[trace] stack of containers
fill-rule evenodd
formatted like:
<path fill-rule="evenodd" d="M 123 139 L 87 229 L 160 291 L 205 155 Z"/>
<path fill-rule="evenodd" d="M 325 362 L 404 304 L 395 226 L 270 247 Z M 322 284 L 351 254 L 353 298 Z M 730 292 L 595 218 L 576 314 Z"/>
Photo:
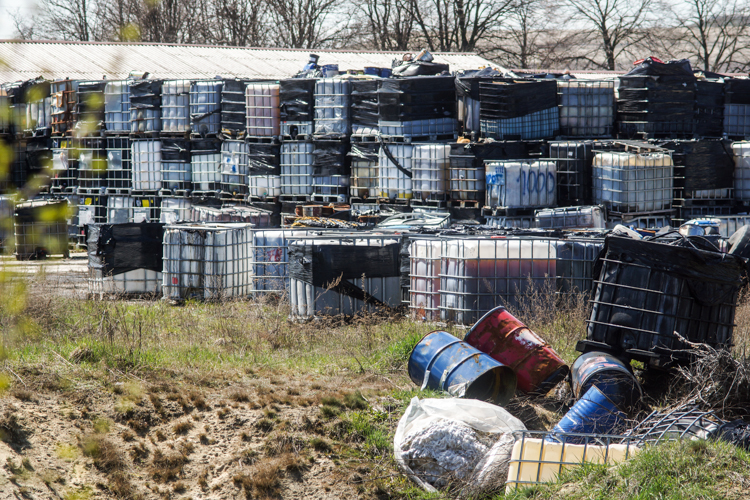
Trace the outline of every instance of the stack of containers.
<path fill-rule="evenodd" d="M 556 82 L 552 80 L 497 79 L 489 82 L 479 82 L 480 101 L 480 125 L 482 137 L 500 140 L 532 140 L 556 137 L 560 125 Z"/>
<path fill-rule="evenodd" d="M 378 127 L 380 135 L 389 138 L 393 137 L 396 142 L 431 141 L 447 141 L 455 139 L 457 131 L 455 78 L 451 76 L 421 76 L 415 77 L 379 80 L 378 99 Z"/>
<path fill-rule="evenodd" d="M 191 82 L 189 100 L 189 110 L 191 138 L 197 139 L 204 138 L 216 138 L 221 131 L 221 99 L 224 82 L 218 78 L 213 80 L 200 80 Z"/>
<path fill-rule="evenodd" d="M 231 139 L 244 139 L 246 128 L 246 87 L 248 80 L 234 78 L 236 79 L 224 79 L 221 91 L 221 133 L 224 138 Z"/>
<path fill-rule="evenodd" d="M 192 179 L 192 169 L 190 148 L 191 120 L 190 101 L 192 82 L 188 80 L 166 80 L 162 82 L 161 93 L 161 153 L 162 157 L 161 170 L 162 182 L 159 194 L 161 201 L 160 222 L 175 223 L 186 215 L 190 205 L 189 199 L 193 190 Z"/>
<path fill-rule="evenodd" d="M 314 158 L 313 154 L 315 147 L 312 141 L 314 129 L 314 99 L 315 79 L 288 79 L 280 81 L 280 102 L 281 136 L 282 143 L 280 153 L 281 201 L 291 204 L 309 202 L 313 193 L 313 170 Z M 293 205 L 288 205 L 287 211 L 291 211 Z"/>
<path fill-rule="evenodd" d="M 26 121 L 26 128 L 23 136 L 30 137 L 46 138 L 50 136 L 51 130 L 51 89 L 50 82 L 42 79 L 37 79 L 33 85 L 27 92 Z"/>
<path fill-rule="evenodd" d="M 138 80 L 131 82 L 129 87 L 130 95 L 130 131 L 132 136 L 137 137 L 158 137 L 161 127 L 161 98 L 162 80 Z"/>
<path fill-rule="evenodd" d="M 459 72 L 456 76 L 457 117 L 462 131 L 462 137 L 471 138 L 472 142 L 476 142 L 479 137 L 481 132 L 480 121 L 480 97 L 479 84 L 483 81 L 492 81 L 492 77 L 502 77 L 500 73 L 490 68 L 486 68 L 481 70 Z"/>
<path fill-rule="evenodd" d="M 193 195 L 212 198 L 218 196 L 221 191 L 221 173 L 222 169 L 221 154 L 222 108 L 222 95 L 225 81 L 218 79 L 193 81 L 190 88 L 189 105 L 191 137 L 190 150 L 190 167 L 192 179 Z"/>
<path fill-rule="evenodd" d="M 248 143 L 248 201 L 276 201 L 281 193 L 280 150 L 279 139 L 281 132 L 280 109 L 280 85 L 276 82 L 247 83 L 245 94 L 245 101 L 246 139 Z"/>
<path fill-rule="evenodd" d="M 53 137 L 51 140 L 52 163 L 50 192 L 53 194 L 66 194 L 70 195 L 77 193 L 78 175 L 78 159 L 76 151 L 73 147 L 73 140 L 69 138 Z"/>
<path fill-rule="evenodd" d="M 73 139 L 74 148 L 78 157 L 78 168 L 77 193 L 79 197 L 79 223 L 78 242 L 80 246 L 85 246 L 87 241 L 87 225 L 90 224 L 107 222 L 107 207 L 106 184 L 107 161 L 106 140 L 101 136 L 93 136 L 91 137 L 81 137 Z M 84 129 L 76 124 L 76 131 Z"/>
<path fill-rule="evenodd" d="M 132 184 L 130 125 L 131 112 L 130 107 L 130 80 L 108 81 L 105 88 L 105 127 L 107 162 L 106 187 L 106 195 L 126 197 L 131 194 Z"/>
<path fill-rule="evenodd" d="M 618 128 L 619 136 L 625 138 L 639 137 L 644 138 L 675 138 L 679 137 L 692 138 L 694 131 L 696 92 L 696 79 L 689 64 L 686 60 L 667 63 L 648 58 L 619 79 L 617 107 L 618 107 Z"/>
<path fill-rule="evenodd" d="M 217 197 L 221 190 L 221 173 L 223 168 L 221 151 L 222 151 L 221 141 L 218 139 L 207 138 L 205 139 L 193 139 L 191 142 L 191 169 L 193 181 L 193 195 L 212 198 Z"/>
<path fill-rule="evenodd" d="M 248 193 L 249 188 L 248 175 L 249 171 L 248 160 L 248 143 L 243 139 L 225 139 L 221 145 L 221 169 L 220 198 L 230 200 L 244 200 Z"/>
<path fill-rule="evenodd" d="M 700 79 L 696 81 L 695 133 L 698 138 L 717 138 L 721 137 L 723 133 L 725 100 L 724 93 L 724 81 L 715 79 Z"/>
<path fill-rule="evenodd" d="M 350 179 L 350 202 L 359 204 L 376 201 L 378 196 L 378 158 L 379 146 L 375 143 L 352 143 L 350 147 L 350 166 L 351 170 Z"/>
<path fill-rule="evenodd" d="M 76 103 L 76 95 L 78 87 L 78 81 L 67 79 L 53 81 L 51 85 L 51 95 L 52 99 L 51 108 L 51 123 L 53 136 L 62 137 L 71 135 L 74 124 L 74 118 Z"/>
<path fill-rule="evenodd" d="M 130 82 L 130 124 L 132 184 L 133 222 L 160 222 L 160 200 L 159 192 L 162 188 L 162 141 L 160 137 L 162 129 L 162 80 L 139 80 Z"/>
<path fill-rule="evenodd" d="M 352 140 L 359 142 L 369 141 L 372 142 L 376 140 L 378 133 L 378 99 L 379 79 L 371 78 L 373 79 L 359 79 L 352 81 L 351 104 L 352 128 Z"/>
<path fill-rule="evenodd" d="M 70 218 L 69 235 L 77 239 L 80 232 L 78 220 L 78 211 L 80 200 L 77 194 L 78 186 L 78 151 L 74 143 L 73 135 L 78 83 L 77 81 L 65 79 L 51 82 L 50 87 L 51 100 L 50 112 L 52 163 L 50 191 L 53 196 L 59 196 L 67 200 Z"/>
<path fill-rule="evenodd" d="M 166 80 L 162 82 L 161 93 L 161 135 L 165 137 L 180 137 L 187 136 L 190 132 L 190 96 L 191 82 L 188 80 Z"/>
<path fill-rule="evenodd" d="M 603 138 L 612 137 L 615 111 L 614 81 L 558 80 L 557 84 L 560 119 L 560 134 L 569 137 L 585 137 L 590 138 L 599 137 Z"/>
<path fill-rule="evenodd" d="M 724 95 L 725 99 L 723 118 L 723 132 L 727 137 L 742 140 L 750 136 L 750 79 L 739 79 L 729 78 L 725 80 L 725 91 Z"/>
<path fill-rule="evenodd" d="M 351 134 L 351 102 L 352 80 L 343 78 L 324 78 L 316 81 L 314 92 L 314 135 L 313 190 L 312 197 L 313 201 L 326 203 L 333 202 L 346 203 L 349 197 L 351 163 L 349 138 Z"/>

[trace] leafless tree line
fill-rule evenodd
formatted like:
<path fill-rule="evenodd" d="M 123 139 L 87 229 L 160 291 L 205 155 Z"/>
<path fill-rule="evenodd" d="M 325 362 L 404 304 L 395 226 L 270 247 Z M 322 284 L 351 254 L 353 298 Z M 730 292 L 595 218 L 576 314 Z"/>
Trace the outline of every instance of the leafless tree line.
<path fill-rule="evenodd" d="M 306 48 L 334 48 L 414 51 L 424 48 L 434 51 L 476 52 L 509 68 L 552 68 L 624 70 L 635 60 L 652 55 L 662 58 L 689 58 L 695 67 L 706 71 L 743 72 L 750 70 L 750 3 L 746 0 L 572 0 L 41 0 L 39 11 L 30 19 L 14 16 L 18 37 L 94 41 L 138 41 L 162 43 L 198 43 L 238 46 Z"/>

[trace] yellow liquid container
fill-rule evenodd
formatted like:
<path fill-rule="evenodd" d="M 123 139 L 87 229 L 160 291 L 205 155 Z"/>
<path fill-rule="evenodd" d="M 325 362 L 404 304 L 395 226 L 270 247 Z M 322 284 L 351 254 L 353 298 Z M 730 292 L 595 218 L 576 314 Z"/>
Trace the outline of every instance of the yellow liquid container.
<path fill-rule="evenodd" d="M 621 462 L 633 456 L 640 449 L 633 445 L 612 444 L 608 445 L 580 444 L 572 444 L 546 441 L 542 439 L 535 439 L 528 438 L 517 440 L 513 448 L 509 468 L 508 479 L 506 483 L 506 492 L 520 486 L 530 485 L 545 482 L 554 481 L 563 469 L 578 466 L 584 463 L 601 464 L 612 464 Z"/>

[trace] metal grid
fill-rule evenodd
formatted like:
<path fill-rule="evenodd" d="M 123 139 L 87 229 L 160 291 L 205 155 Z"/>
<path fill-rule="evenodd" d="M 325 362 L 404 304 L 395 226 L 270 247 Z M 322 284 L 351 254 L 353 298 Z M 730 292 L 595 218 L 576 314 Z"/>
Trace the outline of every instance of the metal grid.
<path fill-rule="evenodd" d="M 545 139 L 554 137 L 558 134 L 559 124 L 559 107 L 555 107 L 535 112 L 519 117 L 503 119 L 480 119 L 480 128 L 482 137 L 491 138 L 498 140 L 528 140 Z"/>
<path fill-rule="evenodd" d="M 672 204 L 674 180 L 674 169 L 670 151 L 641 153 L 625 151 L 594 151 L 593 174 L 593 203 L 602 204 L 614 211 L 625 213 L 644 213 L 670 209 Z"/>
<path fill-rule="evenodd" d="M 133 221 L 135 223 L 149 222 L 150 223 L 156 223 L 160 222 L 160 210 L 161 198 L 157 196 L 134 196 Z"/>
<path fill-rule="evenodd" d="M 746 137 L 750 136 L 750 104 L 725 104 L 724 108 L 723 125 L 724 134 L 731 137 Z"/>
<path fill-rule="evenodd" d="M 732 144 L 732 149 L 735 159 L 734 182 L 734 194 L 736 199 L 742 201 L 750 201 L 750 142 L 736 142 Z"/>
<path fill-rule="evenodd" d="M 91 195 L 86 194 L 79 197 L 78 214 L 78 243 L 81 247 L 86 245 L 86 226 L 90 224 L 99 224 L 106 223 L 107 217 L 107 196 Z"/>
<path fill-rule="evenodd" d="M 78 161 L 78 189 L 80 193 L 97 193 L 105 188 L 107 171 L 107 160 L 106 143 L 104 139 L 99 137 L 84 137 L 73 140 L 74 147 L 77 151 Z"/>
<path fill-rule="evenodd" d="M 244 141 L 230 140 L 225 140 L 221 146 L 221 192 L 226 195 L 235 197 L 247 195 L 248 191 L 248 176 L 249 172 L 248 159 L 248 146 Z"/>
<path fill-rule="evenodd" d="M 78 81 L 65 79 L 55 81 L 51 83 L 51 95 L 52 99 L 51 106 L 51 114 L 52 136 L 60 136 L 72 132 L 74 123 L 74 115 L 76 104 L 76 95 L 78 87 Z"/>
<path fill-rule="evenodd" d="M 45 256 L 62 254 L 65 258 L 69 258 L 68 243 L 68 234 L 67 221 L 36 221 L 32 222 L 16 222 L 14 226 L 15 246 L 15 255 L 19 260 L 23 260 Z"/>
<path fill-rule="evenodd" d="M 500 305 L 517 306 L 519 297 L 536 290 L 555 290 L 557 240 L 547 239 L 517 238 L 494 239 L 490 238 L 445 238 L 441 252 L 440 301 L 441 320 L 467 325 L 472 324 L 488 311 Z"/>
<path fill-rule="evenodd" d="M 666 214 L 640 215 L 629 216 L 626 214 L 608 215 L 607 224 L 606 228 L 610 229 L 614 228 L 618 224 L 639 229 L 656 229 L 670 226 L 672 217 L 671 212 Z"/>
<path fill-rule="evenodd" d="M 275 198 L 281 195 L 281 175 L 251 175 L 248 177 L 249 191 L 249 196 L 251 197 L 264 199 L 269 198 Z"/>
<path fill-rule="evenodd" d="M 710 439 L 724 422 L 713 413 L 701 410 L 697 406 L 683 405 L 669 411 L 662 412 L 654 411 L 626 434 L 633 439 L 634 444 L 638 446 L 651 445 L 655 446 L 664 441 L 682 439 Z"/>
<path fill-rule="evenodd" d="M 8 134 L 12 133 L 11 104 L 10 98 L 7 94 L 6 84 L 0 84 L 0 134 Z"/>
<path fill-rule="evenodd" d="M 51 182 L 51 191 L 58 193 L 73 193 L 77 191 L 78 177 L 78 150 L 74 148 L 72 139 L 62 139 L 56 138 L 52 140 L 52 159 Z"/>
<path fill-rule="evenodd" d="M 288 196 L 309 196 L 313 194 L 312 178 L 314 157 L 313 159 L 314 144 L 310 142 L 286 142 L 281 145 L 281 159 L 280 163 L 281 173 L 281 194 Z"/>
<path fill-rule="evenodd" d="M 378 195 L 378 154 L 379 146 L 375 145 L 351 144 L 351 161 L 350 192 L 351 197 L 363 199 L 376 199 Z"/>
<path fill-rule="evenodd" d="M 192 207 L 192 203 L 189 199 L 169 197 L 162 197 L 160 209 L 160 222 L 168 224 L 173 224 L 191 220 Z"/>
<path fill-rule="evenodd" d="M 554 207 L 557 203 L 557 164 L 551 160 L 486 160 L 485 165 L 486 179 L 486 205 L 492 207 L 519 208 Z"/>
<path fill-rule="evenodd" d="M 49 129 L 51 129 L 51 105 L 52 99 L 49 95 L 34 101 L 28 102 L 26 109 L 26 127 L 25 132 L 31 135 L 49 135 Z"/>
<path fill-rule="evenodd" d="M 134 216 L 134 209 L 135 201 L 132 197 L 126 196 L 109 196 L 107 199 L 107 213 L 106 222 L 109 224 L 120 224 L 133 222 Z"/>
<path fill-rule="evenodd" d="M 304 140 L 308 140 L 312 137 L 314 130 L 313 121 L 282 121 L 280 124 L 280 131 L 282 136 L 287 137 L 291 137 L 292 140 L 297 140 L 297 136 L 303 136 Z"/>
<path fill-rule="evenodd" d="M 238 205 L 227 205 L 220 208 L 218 207 L 200 206 L 192 205 L 190 208 L 189 220 L 193 222 L 240 222 L 253 224 L 255 228 L 267 228 L 272 226 L 271 213 L 250 207 Z"/>
<path fill-rule="evenodd" d="M 613 130 L 615 104 L 614 87 L 614 80 L 600 81 L 557 80 L 558 100 L 560 111 L 560 133 L 565 136 L 590 137 L 611 137 Z"/>
<path fill-rule="evenodd" d="M 312 230 L 300 229 L 260 229 L 253 232 L 252 241 L 254 273 L 253 293 L 272 293 L 282 295 L 286 295 L 289 291 L 288 258 L 288 246 L 290 239 L 304 237 L 312 233 Z"/>
<path fill-rule="evenodd" d="M 742 215 L 728 216 L 712 217 L 720 220 L 720 233 L 723 238 L 728 238 L 743 226 L 750 224 L 750 215 L 746 214 Z"/>
<path fill-rule="evenodd" d="M 104 92 L 105 100 L 105 132 L 112 134 L 128 134 L 130 131 L 130 97 L 129 80 L 122 80 L 120 81 L 111 81 L 106 84 Z"/>
<path fill-rule="evenodd" d="M 161 92 L 161 131 L 167 133 L 176 133 L 183 134 L 190 131 L 190 112 L 189 108 L 191 83 L 190 80 L 166 80 L 162 83 Z"/>
<path fill-rule="evenodd" d="M 534 227 L 540 228 L 551 229 L 602 228 L 606 228 L 606 213 L 602 207 L 596 206 L 579 206 L 573 207 L 553 208 L 536 210 L 534 216 Z"/>
<path fill-rule="evenodd" d="M 118 193 L 130 192 L 132 188 L 132 164 L 131 160 L 132 152 L 132 147 L 131 140 L 127 137 L 106 137 L 107 166 L 106 185 L 107 192 Z"/>
<path fill-rule="evenodd" d="M 131 144 L 132 148 L 131 162 L 132 172 L 132 186 L 133 190 L 150 192 L 159 191 L 162 187 L 162 166 L 161 141 L 150 139 L 134 139 Z"/>
<path fill-rule="evenodd" d="M 604 245 L 603 239 L 560 240 L 557 245 L 556 266 L 557 276 L 557 291 L 561 293 L 582 293 L 587 294 L 591 291 L 593 283 L 593 269 L 599 254 Z"/>
<path fill-rule="evenodd" d="M 485 172 L 484 163 L 473 155 L 459 154 L 451 154 L 449 168 L 450 197 L 454 200 L 471 200 L 484 203 L 485 199 Z M 453 153 L 455 148 L 464 148 L 464 144 L 451 146 L 451 153 Z"/>
<path fill-rule="evenodd" d="M 550 142 L 549 147 L 549 156 L 557 163 L 557 179 L 558 203 L 563 206 L 589 203 L 591 199 L 592 164 L 594 155 L 593 150 L 594 143 L 590 141 L 566 142 Z"/>
<path fill-rule="evenodd" d="M 350 186 L 350 177 L 347 175 L 332 175 L 328 176 L 312 176 L 312 180 L 313 198 L 319 196 L 328 198 L 335 197 L 337 202 L 342 203 L 346 203 L 348 199 Z"/>
<path fill-rule="evenodd" d="M 531 215 L 527 216 L 485 216 L 486 224 L 492 227 L 505 228 L 526 228 L 526 229 L 535 227 L 534 224 L 534 216 Z"/>
<path fill-rule="evenodd" d="M 170 143 L 162 142 L 162 158 L 161 167 L 162 183 L 161 190 L 170 190 L 173 195 L 179 192 L 185 192 L 181 194 L 188 194 L 193 189 L 192 176 L 192 169 L 190 151 L 190 141 L 170 140 Z M 167 148 L 171 150 L 167 154 Z"/>
<path fill-rule="evenodd" d="M 104 126 L 105 116 L 105 99 L 104 90 L 106 83 L 103 81 L 79 81 L 76 95 L 75 132 L 78 137 L 87 137 L 99 133 Z"/>
<path fill-rule="evenodd" d="M 280 133 L 280 99 L 279 94 L 280 84 L 275 84 L 251 83 L 247 85 L 245 93 L 246 125 L 246 134 L 250 137 L 278 137 Z"/>
<path fill-rule="evenodd" d="M 221 190 L 221 179 L 222 157 L 220 144 L 217 142 L 214 149 L 196 149 L 195 143 L 191 152 L 191 166 L 193 182 L 193 188 L 195 193 L 214 193 Z M 199 146 L 198 147 L 205 148 L 205 146 Z"/>
<path fill-rule="evenodd" d="M 221 98 L 221 132 L 234 137 L 243 137 L 246 129 L 246 109 L 245 96 L 247 81 L 239 79 L 224 79 L 223 84 Z"/>
<path fill-rule="evenodd" d="M 387 121 L 379 120 L 378 125 L 379 133 L 384 136 L 389 137 L 415 137 L 456 136 L 458 127 L 458 121 L 454 118 L 438 118 L 432 119 L 411 120 L 399 122 Z"/>
<path fill-rule="evenodd" d="M 413 154 L 415 145 L 390 144 L 382 144 L 379 153 L 378 161 L 379 191 L 379 197 L 393 199 L 411 199 L 413 195 L 412 190 Z M 391 158 L 395 159 L 399 166 L 397 166 Z"/>
<path fill-rule="evenodd" d="M 351 81 L 337 78 L 323 78 L 316 81 L 314 97 L 315 101 L 314 109 L 315 117 L 314 126 L 315 124 L 314 134 L 321 136 L 347 136 L 351 134 L 351 115 L 350 110 L 352 85 Z"/>
<path fill-rule="evenodd" d="M 436 238 L 427 239 L 411 238 L 409 246 L 409 277 L 410 281 L 409 296 L 409 307 L 412 317 L 425 321 L 438 321 L 440 317 L 440 277 L 442 242 Z"/>
<path fill-rule="evenodd" d="M 450 144 L 415 144 L 412 155 L 412 194 L 415 199 L 428 200 L 447 200 L 447 172 L 450 159 Z"/>
<path fill-rule="evenodd" d="M 215 136 L 221 132 L 221 95 L 223 87 L 223 81 L 219 80 L 193 81 L 190 88 L 189 106 L 190 116 L 190 125 L 193 134 L 198 134 L 202 136 Z"/>
<path fill-rule="evenodd" d="M 89 276 L 88 281 L 89 293 L 100 297 L 109 296 L 130 295 L 150 295 L 159 296 L 162 292 L 162 273 L 156 271 L 144 269 L 138 269 L 114 275 L 106 275 L 99 269 L 89 269 Z"/>
<path fill-rule="evenodd" d="M 14 244 L 14 230 L 13 226 L 14 222 L 14 199 L 10 196 L 0 195 L 0 253 L 5 254 L 9 254 L 13 250 Z"/>
<path fill-rule="evenodd" d="M 28 139 L 18 139 L 10 143 L 13 152 L 13 156 L 11 164 L 10 179 L 10 183 L 17 188 L 23 187 L 26 183 L 28 176 L 27 145 Z"/>

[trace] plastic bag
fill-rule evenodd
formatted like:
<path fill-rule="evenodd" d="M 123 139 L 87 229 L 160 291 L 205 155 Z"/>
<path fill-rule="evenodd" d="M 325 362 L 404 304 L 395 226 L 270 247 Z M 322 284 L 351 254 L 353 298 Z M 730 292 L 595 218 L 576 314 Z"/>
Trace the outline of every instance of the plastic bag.
<path fill-rule="evenodd" d="M 485 489 L 502 487 L 496 483 L 498 477 L 504 478 L 508 475 L 499 475 L 498 468 L 507 467 L 514 440 L 512 436 L 513 431 L 526 430 L 524 424 L 501 407 L 489 403 L 476 400 L 455 398 L 445 399 L 428 399 L 420 400 L 416 397 L 411 400 L 409 406 L 400 420 L 394 436 L 394 454 L 397 464 L 406 475 L 419 486 L 429 492 L 438 492 L 435 487 L 420 478 L 408 464 L 403 449 L 408 437 L 418 431 L 443 420 L 458 422 L 480 432 L 492 435 L 493 445 L 467 476 L 471 478 L 468 482 L 473 496 Z"/>

